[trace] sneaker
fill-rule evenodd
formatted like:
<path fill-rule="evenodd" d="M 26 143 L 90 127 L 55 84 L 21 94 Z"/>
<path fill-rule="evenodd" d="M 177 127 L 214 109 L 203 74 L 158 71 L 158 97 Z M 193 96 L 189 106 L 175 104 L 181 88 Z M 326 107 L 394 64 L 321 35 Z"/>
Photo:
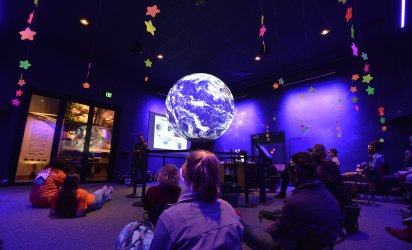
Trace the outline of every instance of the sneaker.
<path fill-rule="evenodd" d="M 107 189 L 107 191 L 108 199 L 111 200 L 112 198 L 112 194 L 114 190 L 113 186 L 109 186 Z"/>

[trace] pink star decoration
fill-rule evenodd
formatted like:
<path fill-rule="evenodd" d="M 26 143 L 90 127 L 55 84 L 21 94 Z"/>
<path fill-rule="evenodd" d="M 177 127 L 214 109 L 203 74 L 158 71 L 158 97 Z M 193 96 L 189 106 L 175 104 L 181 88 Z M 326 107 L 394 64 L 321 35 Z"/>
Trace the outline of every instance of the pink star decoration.
<path fill-rule="evenodd" d="M 260 27 L 260 32 L 259 36 L 264 36 L 264 34 L 266 31 L 265 25 L 262 25 L 261 29 Z"/>
<path fill-rule="evenodd" d="M 30 31 L 32 30 L 28 27 L 25 27 L 27 28 L 23 31 L 21 31 L 19 32 L 21 36 L 21 40 L 23 40 L 27 39 L 32 41 L 35 38 L 33 38 L 36 33 L 35 31 Z"/>
<path fill-rule="evenodd" d="M 355 44 L 356 43 L 352 42 L 352 46 L 351 46 L 353 53 L 353 55 L 357 57 L 358 55 L 358 49 Z"/>
<path fill-rule="evenodd" d="M 365 64 L 364 69 L 365 74 L 366 73 L 369 72 L 369 64 Z"/>
<path fill-rule="evenodd" d="M 357 91 L 357 87 L 355 86 L 351 86 L 350 89 L 351 92 L 354 93 Z"/>
<path fill-rule="evenodd" d="M 153 19 L 156 15 L 156 14 L 160 13 L 160 11 L 157 7 L 157 5 L 153 5 L 152 7 L 147 7 L 147 10 L 146 15 L 149 15 L 153 17 Z"/>
<path fill-rule="evenodd" d="M 381 105 L 378 109 L 379 114 L 380 116 L 384 116 L 384 109 Z"/>
<path fill-rule="evenodd" d="M 12 100 L 12 105 L 17 106 L 19 106 L 20 102 L 17 98 L 13 99 Z"/>
<path fill-rule="evenodd" d="M 26 83 L 24 79 L 20 79 L 17 84 L 21 86 L 25 85 Z"/>
<path fill-rule="evenodd" d="M 29 16 L 27 23 L 30 24 L 31 24 L 33 19 L 34 13 L 34 11 L 32 11 Z"/>
<path fill-rule="evenodd" d="M 16 96 L 21 96 L 23 94 L 23 90 L 22 92 L 20 89 L 16 91 Z"/>
<path fill-rule="evenodd" d="M 359 108 L 357 104 L 355 107 L 356 112 L 357 111 L 359 111 Z"/>

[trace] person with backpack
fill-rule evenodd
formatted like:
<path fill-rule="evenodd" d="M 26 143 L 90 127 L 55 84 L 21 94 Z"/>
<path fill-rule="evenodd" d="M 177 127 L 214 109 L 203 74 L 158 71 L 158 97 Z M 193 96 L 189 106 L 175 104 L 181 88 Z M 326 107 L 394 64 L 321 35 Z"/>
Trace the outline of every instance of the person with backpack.
<path fill-rule="evenodd" d="M 211 152 L 204 150 L 198 150 L 190 153 L 183 167 L 182 174 L 186 183 L 187 192 L 180 197 L 178 202 L 164 211 L 160 216 L 155 229 L 154 236 L 149 249 L 157 250 L 160 249 L 164 250 L 173 249 L 225 249 L 242 250 L 242 245 L 243 227 L 238 216 L 232 206 L 227 202 L 218 198 L 219 194 L 219 174 L 220 160 Z"/>
<path fill-rule="evenodd" d="M 87 211 L 92 211 L 100 209 L 104 203 L 110 200 L 113 190 L 113 186 L 105 186 L 96 191 L 92 195 L 85 190 L 79 188 L 79 177 L 76 175 L 70 175 L 66 177 L 66 178 L 61 188 L 51 200 L 50 213 L 50 217 L 57 218 L 84 217 Z"/>
<path fill-rule="evenodd" d="M 173 203 L 177 202 L 181 192 L 179 185 L 180 180 L 180 176 L 178 168 L 172 164 L 167 164 L 160 169 L 157 178 L 159 185 L 150 187 L 147 192 L 143 200 L 143 207 L 148 213 L 148 218 L 150 222 L 155 226 L 160 215 L 166 208 L 167 204 Z"/>
<path fill-rule="evenodd" d="M 41 170 L 34 180 L 34 184 L 30 193 L 29 199 L 33 207 L 40 208 L 49 207 L 52 197 L 54 197 L 60 187 L 63 183 L 66 177 L 66 169 L 63 161 L 59 159 L 53 159 L 48 165 Z"/>

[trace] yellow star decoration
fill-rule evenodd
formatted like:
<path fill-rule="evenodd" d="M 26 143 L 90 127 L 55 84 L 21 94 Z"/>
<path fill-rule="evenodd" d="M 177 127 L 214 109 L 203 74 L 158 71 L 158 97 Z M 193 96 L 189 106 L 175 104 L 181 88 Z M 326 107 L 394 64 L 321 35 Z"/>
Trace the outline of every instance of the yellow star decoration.
<path fill-rule="evenodd" d="M 144 21 L 146 25 L 147 32 L 151 33 L 152 35 L 153 37 L 154 35 L 154 31 L 155 33 L 156 29 L 153 25 L 151 21 L 151 20 L 147 21 Z"/>
<path fill-rule="evenodd" d="M 145 62 L 145 66 L 148 67 L 152 67 L 152 61 L 151 63 L 150 59 L 148 59 L 143 62 Z"/>
<path fill-rule="evenodd" d="M 301 94 L 300 97 L 301 98 L 303 99 L 305 96 L 304 94 Z"/>
<path fill-rule="evenodd" d="M 384 143 L 385 140 L 382 138 L 380 138 L 379 141 L 380 143 Z"/>
<path fill-rule="evenodd" d="M 315 88 L 311 87 L 308 91 L 312 93 L 314 93 L 315 92 Z"/>
<path fill-rule="evenodd" d="M 276 83 L 272 85 L 274 89 L 278 89 L 279 88 L 279 84 L 277 83 Z"/>
<path fill-rule="evenodd" d="M 35 4 L 37 8 L 38 5 L 38 0 L 34 0 L 34 4 Z"/>

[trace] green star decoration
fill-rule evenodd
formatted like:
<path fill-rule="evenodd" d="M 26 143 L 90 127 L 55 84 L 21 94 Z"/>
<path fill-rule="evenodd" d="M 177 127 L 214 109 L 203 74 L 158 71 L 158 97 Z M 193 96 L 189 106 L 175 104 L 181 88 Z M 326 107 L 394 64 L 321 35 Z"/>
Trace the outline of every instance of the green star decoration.
<path fill-rule="evenodd" d="M 339 3 L 345 4 L 347 0 L 338 0 Z"/>
<path fill-rule="evenodd" d="M 143 62 L 145 62 L 145 66 L 148 67 L 152 67 L 152 61 L 151 63 L 150 59 L 148 59 Z"/>
<path fill-rule="evenodd" d="M 386 122 L 386 118 L 382 117 L 380 119 L 381 124 L 384 124 Z"/>
<path fill-rule="evenodd" d="M 20 61 L 20 66 L 18 67 L 23 68 L 26 70 L 31 66 L 31 65 L 28 60 L 24 60 L 26 61 Z"/>
<path fill-rule="evenodd" d="M 352 23 L 351 28 L 351 37 L 353 41 L 354 39 L 354 32 L 355 34 L 354 28 Z"/>
<path fill-rule="evenodd" d="M 369 83 L 370 83 L 370 81 L 374 78 L 369 74 L 362 77 L 362 82 Z"/>
<path fill-rule="evenodd" d="M 380 143 L 384 143 L 382 142 L 386 141 L 382 138 L 380 138 L 379 141 Z"/>
<path fill-rule="evenodd" d="M 374 95 L 374 91 L 375 89 L 373 87 L 369 86 L 368 87 L 366 90 L 369 96 L 370 95 Z"/>
<path fill-rule="evenodd" d="M 311 87 L 309 90 L 309 92 L 314 93 L 315 92 L 315 88 Z"/>
<path fill-rule="evenodd" d="M 358 99 L 357 97 L 354 97 L 350 100 L 354 103 L 357 103 Z"/>

